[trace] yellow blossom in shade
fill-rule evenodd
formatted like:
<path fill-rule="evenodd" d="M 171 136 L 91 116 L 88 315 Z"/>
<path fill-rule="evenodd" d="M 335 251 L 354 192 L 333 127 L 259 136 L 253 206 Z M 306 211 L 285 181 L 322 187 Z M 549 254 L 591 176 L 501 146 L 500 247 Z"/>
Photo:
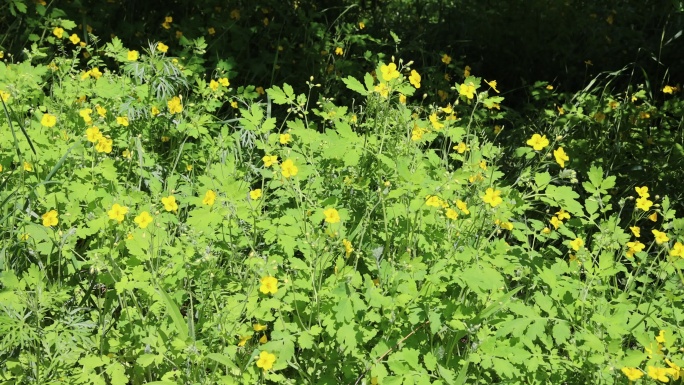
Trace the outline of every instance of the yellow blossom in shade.
<path fill-rule="evenodd" d="M 653 204 L 653 202 L 649 200 L 645 197 L 641 197 L 636 199 L 636 207 L 644 211 L 648 211 Z"/>
<path fill-rule="evenodd" d="M 576 239 L 570 242 L 570 245 L 573 250 L 578 251 L 584 245 L 584 241 L 580 238 L 576 238 Z"/>
<path fill-rule="evenodd" d="M 374 91 L 380 94 L 383 98 L 387 98 L 389 94 L 389 88 L 384 83 L 380 83 L 374 87 Z"/>
<path fill-rule="evenodd" d="M 458 218 L 458 214 L 457 211 L 451 208 L 447 208 L 445 212 L 446 217 L 450 219 L 455 220 Z"/>
<path fill-rule="evenodd" d="M 160 114 L 160 111 L 157 106 L 152 106 L 151 110 L 151 114 L 152 116 L 156 116 L 156 115 Z"/>
<path fill-rule="evenodd" d="M 96 105 L 96 111 L 101 117 L 105 117 L 106 115 L 107 110 L 103 107 L 99 106 L 101 105 Z"/>
<path fill-rule="evenodd" d="M 459 87 L 459 94 L 468 98 L 469 99 L 473 99 L 476 91 L 475 86 L 471 83 L 467 84 L 461 84 Z"/>
<path fill-rule="evenodd" d="M 551 232 L 551 230 L 547 227 L 545 227 L 542 231 L 541 230 L 542 234 L 550 234 Z"/>
<path fill-rule="evenodd" d="M 95 146 L 96 151 L 100 153 L 111 153 L 112 151 L 113 142 L 112 139 L 107 138 L 103 136 L 100 136 L 96 145 Z"/>
<path fill-rule="evenodd" d="M 470 76 L 471 67 L 467 65 L 466 65 L 464 69 L 464 78 L 466 78 Z"/>
<path fill-rule="evenodd" d="M 165 197 L 161 199 L 162 203 L 163 204 L 166 211 L 173 212 L 171 211 L 176 212 L 178 209 L 178 205 L 176 200 L 174 196 L 172 194 L 171 196 Z"/>
<path fill-rule="evenodd" d="M 203 205 L 207 205 L 212 206 L 215 202 L 216 197 L 217 197 L 216 193 L 212 190 L 207 190 L 203 199 L 202 202 Z"/>
<path fill-rule="evenodd" d="M 502 198 L 500 197 L 501 191 L 497 190 L 495 190 L 492 188 L 488 188 L 486 191 L 484 196 L 482 196 L 484 203 L 487 203 L 491 205 L 491 207 L 495 207 L 503 202 Z"/>
<path fill-rule="evenodd" d="M 498 81 L 494 80 L 490 82 L 489 82 L 485 80 L 485 83 L 491 87 L 496 93 L 500 93 L 500 91 L 496 88 L 497 86 L 497 82 Z"/>
<path fill-rule="evenodd" d="M 127 54 L 127 60 L 132 61 L 137 61 L 139 57 L 139 54 L 137 50 L 129 50 Z"/>
<path fill-rule="evenodd" d="M 513 223 L 506 221 L 502 222 L 501 221 L 498 225 L 502 228 L 506 230 L 511 231 L 515 228 L 514 227 Z"/>
<path fill-rule="evenodd" d="M 286 134 L 280 134 L 279 137 L 279 142 L 284 145 L 289 143 L 291 140 L 291 135 L 288 133 L 284 133 Z"/>
<path fill-rule="evenodd" d="M 634 241 L 636 242 L 627 242 L 626 247 L 627 245 L 628 249 L 626 253 L 627 258 L 631 258 L 633 257 L 635 253 L 640 252 L 645 248 L 644 244 L 638 241 Z"/>
<path fill-rule="evenodd" d="M 647 368 L 647 375 L 653 379 L 663 382 L 669 382 L 669 377 L 668 379 L 667 375 L 669 372 L 666 368 L 650 366 L 650 364 Z"/>
<path fill-rule="evenodd" d="M 208 34 L 213 36 L 216 33 L 215 28 L 211 27 L 210 26 L 207 30 Z"/>
<path fill-rule="evenodd" d="M 69 39 L 72 43 L 76 45 L 77 44 L 80 42 L 80 39 L 77 34 L 72 34 L 69 38 Z"/>
<path fill-rule="evenodd" d="M 170 141 L 170 137 L 168 136 L 164 136 L 166 135 L 162 136 L 161 137 L 161 141 L 165 143 L 165 142 L 169 142 Z"/>
<path fill-rule="evenodd" d="M 672 94 L 674 93 L 674 88 L 668 85 L 666 85 L 662 90 L 663 93 Z"/>
<path fill-rule="evenodd" d="M 361 30 L 365 28 L 365 23 L 362 21 L 358 23 L 359 29 L 361 29 Z"/>
<path fill-rule="evenodd" d="M 456 203 L 456 207 L 466 215 L 470 215 L 470 211 L 469 211 L 466 203 L 461 200 L 457 200 Z"/>
<path fill-rule="evenodd" d="M 326 223 L 337 223 L 341 220 L 340 216 L 338 212 L 335 208 L 329 208 L 325 210 L 324 210 L 323 214 L 324 214 Z"/>
<path fill-rule="evenodd" d="M 534 134 L 526 143 L 530 146 L 536 151 L 539 151 L 549 145 L 549 142 L 545 135 L 542 136 L 538 134 Z"/>
<path fill-rule="evenodd" d="M 342 241 L 345 251 L 346 258 L 347 257 L 349 257 L 353 251 L 354 249 L 351 242 L 349 240 L 345 239 L 342 240 Z"/>
<path fill-rule="evenodd" d="M 390 63 L 387 65 L 382 65 L 380 68 L 382 76 L 382 78 L 386 81 L 390 81 L 399 77 L 400 75 L 401 74 L 397 71 L 397 67 L 395 63 Z"/>
<path fill-rule="evenodd" d="M 47 127 L 51 127 L 55 126 L 57 120 L 56 116 L 52 115 L 53 114 L 45 113 L 41 119 L 41 125 Z"/>
<path fill-rule="evenodd" d="M 259 323 L 255 323 L 257 324 L 253 324 L 253 330 L 257 332 L 261 332 L 262 331 L 267 330 L 268 326 L 267 325 L 263 325 Z"/>
<path fill-rule="evenodd" d="M 129 210 L 128 207 L 119 205 L 118 203 L 115 203 L 112 207 L 108 212 L 108 216 L 110 220 L 115 220 L 119 223 L 121 223 L 124 219 L 125 214 L 127 214 Z"/>
<path fill-rule="evenodd" d="M 570 219 L 571 217 L 571 215 L 567 212 L 564 210 L 562 209 L 556 213 L 556 216 L 561 220 Z"/>
<path fill-rule="evenodd" d="M 298 168 L 295 166 L 293 161 L 289 159 L 287 159 L 282 163 L 281 168 L 282 175 L 286 178 L 288 178 L 294 176 L 298 173 Z"/>
<path fill-rule="evenodd" d="M 250 191 L 249 195 L 252 200 L 258 200 L 262 195 L 262 190 L 260 189 L 257 189 Z"/>
<path fill-rule="evenodd" d="M 259 342 L 260 344 L 264 344 L 268 342 L 268 337 L 264 334 L 259 340 Z"/>
<path fill-rule="evenodd" d="M 640 379 L 644 374 L 642 371 L 637 368 L 631 367 L 623 367 L 621 370 L 630 381 L 636 381 Z"/>
<path fill-rule="evenodd" d="M 418 126 L 419 125 L 414 125 L 413 129 L 411 134 L 412 134 L 411 138 L 413 141 L 417 141 L 421 139 L 425 132 L 426 131 Z"/>
<path fill-rule="evenodd" d="M 122 126 L 126 127 L 130 124 L 129 123 L 128 117 L 117 117 L 116 120 L 117 124 L 121 125 Z"/>
<path fill-rule="evenodd" d="M 553 85 L 549 84 L 545 87 L 545 89 L 550 91 L 554 89 Z"/>
<path fill-rule="evenodd" d="M 224 77 L 218 79 L 219 84 L 225 87 L 228 87 L 230 84 L 228 79 Z"/>
<path fill-rule="evenodd" d="M 436 113 L 434 113 L 430 115 L 429 120 L 435 130 L 439 130 L 443 128 L 444 126 L 445 125 L 439 122 L 439 121 Z"/>
<path fill-rule="evenodd" d="M 89 128 L 86 131 L 86 137 L 88 141 L 94 143 L 98 142 L 101 137 L 103 136 L 98 127 L 94 126 Z"/>
<path fill-rule="evenodd" d="M 655 242 L 660 245 L 661 244 L 670 240 L 668 238 L 666 233 L 654 229 L 652 232 L 655 238 Z"/>
<path fill-rule="evenodd" d="M 216 81 L 212 79 L 209 84 L 209 88 L 213 91 L 217 91 L 219 87 L 219 83 Z"/>
<path fill-rule="evenodd" d="M 146 211 L 144 211 L 134 218 L 134 222 L 142 229 L 144 229 L 150 224 L 153 222 L 153 217 Z"/>
<path fill-rule="evenodd" d="M 453 147 L 453 149 L 457 151 L 459 154 L 463 154 L 464 152 L 468 150 L 468 149 L 467 145 L 463 142 L 460 142 L 459 144 Z"/>
<path fill-rule="evenodd" d="M 648 219 L 652 221 L 653 222 L 657 222 L 658 217 L 658 213 L 657 212 L 653 212 L 652 214 L 648 216 Z"/>
<path fill-rule="evenodd" d="M 344 52 L 343 48 L 339 47 L 338 46 L 335 50 L 335 54 L 339 56 L 343 55 L 344 53 Z"/>
<path fill-rule="evenodd" d="M 644 198 L 649 198 L 650 196 L 649 191 L 648 193 L 648 188 L 647 186 L 644 186 L 640 187 L 635 187 L 635 190 L 639 196 L 639 197 Z"/>
<path fill-rule="evenodd" d="M 558 229 L 563 223 L 558 217 L 554 216 L 553 216 L 550 221 L 551 225 L 555 228 L 553 229 Z"/>
<path fill-rule="evenodd" d="M 261 282 L 260 291 L 264 294 L 276 294 L 278 290 L 277 283 L 278 285 L 278 280 L 274 277 L 270 276 L 266 276 L 261 278 Z"/>
<path fill-rule="evenodd" d="M 264 88 L 260 86 L 258 87 L 256 87 L 256 92 L 260 95 L 264 95 L 265 93 Z"/>
<path fill-rule="evenodd" d="M 89 72 L 92 77 L 96 79 L 98 79 L 103 75 L 97 67 L 93 67 Z"/>
<path fill-rule="evenodd" d="M 33 167 L 31 163 L 24 161 L 23 165 L 23 169 L 28 172 L 29 172 L 33 171 Z"/>
<path fill-rule="evenodd" d="M 419 89 L 421 85 L 421 76 L 417 71 L 413 70 L 412 70 L 409 77 L 409 82 L 417 89 Z"/>
<path fill-rule="evenodd" d="M 42 220 L 43 226 L 49 227 L 56 226 L 58 223 L 58 212 L 55 210 L 51 210 L 42 215 Z"/>
<path fill-rule="evenodd" d="M 128 150 L 130 149 L 125 149 L 122 153 L 122 157 L 127 159 L 131 159 L 132 157 L 132 153 Z"/>
<path fill-rule="evenodd" d="M 640 228 L 637 226 L 633 226 L 631 227 L 630 228 L 631 233 L 632 232 L 635 237 L 639 238 L 640 236 Z"/>
<path fill-rule="evenodd" d="M 274 164 L 277 164 L 278 162 L 278 157 L 275 155 L 265 155 L 262 159 L 263 162 L 265 167 L 270 167 Z"/>
<path fill-rule="evenodd" d="M 60 27 L 55 27 L 53 30 L 53 36 L 54 34 L 57 38 L 61 39 L 63 38 L 64 30 Z"/>
<path fill-rule="evenodd" d="M 438 196 L 432 195 L 428 195 L 426 198 L 426 204 L 427 206 L 436 207 L 441 207 L 442 205 L 442 201 Z"/>
<path fill-rule="evenodd" d="M 562 147 L 559 147 L 559 148 L 553 151 L 554 156 L 557 163 L 563 168 L 565 167 L 565 162 L 570 160 L 569 159 L 569 158 Z"/>
<path fill-rule="evenodd" d="M 447 92 L 446 92 L 442 90 L 438 90 L 437 93 L 440 98 L 441 101 L 444 101 L 448 96 Z"/>
<path fill-rule="evenodd" d="M 180 97 L 176 96 L 175 95 L 172 99 L 167 102 L 167 106 L 170 113 L 172 114 L 181 113 L 183 110 L 183 106 Z"/>
<path fill-rule="evenodd" d="M 681 242 L 676 242 L 673 246 L 669 253 L 670 256 L 684 258 L 684 246 Z"/>
<path fill-rule="evenodd" d="M 156 47 L 159 51 L 163 53 L 167 53 L 169 47 L 162 42 L 158 42 Z"/>
<path fill-rule="evenodd" d="M 241 347 L 245 346 L 248 340 L 251 339 L 251 335 L 246 335 L 242 336 L 239 336 L 240 340 L 237 345 L 237 346 Z"/>
<path fill-rule="evenodd" d="M 256 362 L 257 367 L 261 368 L 265 371 L 266 371 L 270 370 L 273 366 L 273 364 L 276 360 L 276 356 L 273 354 L 269 353 L 265 351 L 262 351 L 259 356 L 259 358 Z"/>
<path fill-rule="evenodd" d="M 447 65 L 451 63 L 452 59 L 449 55 L 445 53 L 445 54 L 442 55 L 441 61 L 445 64 L 447 64 Z"/>
<path fill-rule="evenodd" d="M 406 104 L 406 100 L 407 100 L 406 96 L 404 94 L 400 94 L 399 97 L 399 102 L 402 104 Z"/>

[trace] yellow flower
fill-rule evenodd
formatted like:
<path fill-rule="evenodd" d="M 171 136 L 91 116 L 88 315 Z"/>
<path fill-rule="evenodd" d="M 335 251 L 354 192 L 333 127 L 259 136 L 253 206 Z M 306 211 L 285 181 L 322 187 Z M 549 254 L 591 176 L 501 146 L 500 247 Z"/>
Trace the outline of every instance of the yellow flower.
<path fill-rule="evenodd" d="M 626 253 L 627 258 L 632 258 L 635 253 L 640 252 L 645 248 L 644 244 L 638 241 L 634 241 L 636 242 L 627 242 L 626 247 L 627 245 L 628 249 Z"/>
<path fill-rule="evenodd" d="M 284 145 L 289 143 L 291 140 L 291 135 L 288 133 L 284 133 L 286 134 L 280 134 L 279 138 L 279 142 Z"/>
<path fill-rule="evenodd" d="M 89 128 L 86 131 L 86 136 L 88 141 L 94 143 L 98 142 L 102 135 L 98 127 L 94 126 Z"/>
<path fill-rule="evenodd" d="M 178 209 L 178 205 L 176 200 L 174 196 L 172 194 L 171 196 L 165 197 L 161 199 L 162 203 L 164 206 L 165 210 L 170 212 L 172 211 L 176 213 Z"/>
<path fill-rule="evenodd" d="M 276 294 L 278 290 L 277 283 L 278 285 L 278 280 L 274 277 L 270 276 L 266 276 L 262 278 L 261 277 L 261 282 L 260 291 L 264 294 Z"/>
<path fill-rule="evenodd" d="M 216 33 L 215 28 L 211 27 L 210 26 L 207 30 L 208 34 L 213 36 Z"/>
<path fill-rule="evenodd" d="M 567 155 L 564 151 L 563 147 L 559 147 L 558 149 L 553 152 L 556 161 L 563 169 L 565 166 L 565 161 L 569 161 L 569 157 Z"/>
<path fill-rule="evenodd" d="M 436 207 L 441 207 L 442 205 L 442 201 L 438 196 L 432 195 L 428 195 L 426 198 L 426 204 L 427 206 Z"/>
<path fill-rule="evenodd" d="M 153 222 L 153 217 L 146 211 L 144 211 L 134 218 L 134 222 L 142 229 L 145 229 L 147 226 Z"/>
<path fill-rule="evenodd" d="M 551 232 L 551 230 L 547 227 L 546 227 L 540 231 L 544 234 L 550 234 Z"/>
<path fill-rule="evenodd" d="M 139 57 L 139 54 L 137 50 L 129 50 L 127 54 L 127 59 L 130 61 L 137 61 Z"/>
<path fill-rule="evenodd" d="M 157 106 L 152 106 L 151 110 L 151 114 L 152 116 L 156 116 L 156 115 L 160 114 L 160 111 Z"/>
<path fill-rule="evenodd" d="M 100 68 L 94 67 L 89 72 L 92 77 L 96 79 L 99 79 L 102 75 L 102 74 L 99 69 Z"/>
<path fill-rule="evenodd" d="M 653 222 L 657 222 L 658 217 L 658 213 L 657 212 L 653 212 L 652 214 L 648 216 L 648 219 L 652 221 Z"/>
<path fill-rule="evenodd" d="M 470 211 L 469 211 L 466 203 L 460 200 L 457 200 L 456 203 L 457 208 L 462 211 L 465 215 L 469 215 L 470 213 Z"/>
<path fill-rule="evenodd" d="M 126 127 L 130 124 L 129 123 L 128 117 L 117 117 L 116 120 L 117 124 L 121 125 L 122 126 Z"/>
<path fill-rule="evenodd" d="M 209 84 L 209 88 L 214 91 L 217 91 L 219 87 L 219 83 L 216 81 L 212 79 Z"/>
<path fill-rule="evenodd" d="M 263 162 L 265 167 L 269 167 L 273 165 L 278 163 L 278 160 L 276 155 L 265 155 L 262 159 Z"/>
<path fill-rule="evenodd" d="M 446 92 L 442 90 L 438 90 L 437 93 L 440 98 L 441 101 L 444 101 L 448 96 L 447 92 Z"/>
<path fill-rule="evenodd" d="M 202 201 L 202 204 L 212 206 L 215 202 L 216 197 L 217 197 L 216 193 L 212 190 L 207 190 L 204 197 Z"/>
<path fill-rule="evenodd" d="M 268 337 L 264 334 L 259 340 L 259 342 L 260 344 L 264 344 L 268 342 Z"/>
<path fill-rule="evenodd" d="M 362 21 L 358 23 L 359 27 L 360 30 L 361 28 L 361 30 L 365 28 L 365 23 Z"/>
<path fill-rule="evenodd" d="M 445 53 L 442 57 L 441 60 L 444 64 L 448 64 L 447 65 L 451 63 L 452 59 L 449 55 Z"/>
<path fill-rule="evenodd" d="M 421 79 L 422 79 L 420 75 L 417 71 L 413 70 L 412 69 L 409 79 L 410 84 L 411 84 L 417 89 L 419 89 L 421 85 Z"/>
<path fill-rule="evenodd" d="M 170 137 L 168 136 L 164 136 L 166 135 L 162 136 L 161 137 L 161 141 L 165 143 L 166 142 L 170 141 Z"/>
<path fill-rule="evenodd" d="M 243 335 L 245 336 L 240 336 L 240 340 L 237 345 L 237 346 L 241 347 L 245 346 L 248 340 L 251 339 L 251 335 Z"/>
<path fill-rule="evenodd" d="M 637 226 L 631 226 L 630 229 L 634 236 L 638 238 L 640 237 L 640 228 Z"/>
<path fill-rule="evenodd" d="M 131 159 L 132 157 L 132 155 L 129 149 L 125 149 L 122 153 L 122 157 L 127 159 Z"/>
<path fill-rule="evenodd" d="M 676 242 L 673 246 L 672 251 L 671 249 L 669 255 L 675 257 L 679 257 L 684 258 L 684 246 L 681 242 Z"/>
<path fill-rule="evenodd" d="M 432 113 L 429 118 L 430 123 L 431 123 L 435 130 L 439 130 L 443 128 L 444 126 L 445 125 L 439 122 L 439 121 L 436 113 Z"/>
<path fill-rule="evenodd" d="M 47 127 L 52 127 L 56 125 L 57 120 L 56 116 L 47 113 L 45 114 L 44 114 L 41 120 L 41 125 Z"/>
<path fill-rule="evenodd" d="M 412 130 L 412 134 L 411 138 L 413 141 L 417 141 L 421 139 L 425 132 L 425 130 L 421 128 L 416 124 L 413 128 Z"/>
<path fill-rule="evenodd" d="M 182 105 L 180 97 L 176 96 L 174 96 L 169 102 L 168 100 L 167 106 L 171 114 L 181 113 L 183 110 L 183 105 Z"/>
<path fill-rule="evenodd" d="M 390 63 L 387 65 L 382 65 L 380 69 L 381 69 L 382 78 L 386 81 L 390 81 L 399 77 L 400 75 L 401 74 L 397 71 L 397 67 L 395 63 Z"/>
<path fill-rule="evenodd" d="M 44 226 L 49 227 L 56 226 L 58 223 L 58 212 L 55 210 L 51 210 L 42 215 L 43 225 Z"/>
<path fill-rule="evenodd" d="M 399 97 L 399 102 L 402 104 L 406 104 L 406 100 L 407 100 L 406 96 L 404 94 L 400 94 Z"/>
<path fill-rule="evenodd" d="M 341 220 L 340 216 L 338 212 L 335 208 L 329 208 L 325 210 L 324 210 L 323 214 L 324 214 L 326 223 L 337 223 Z"/>
<path fill-rule="evenodd" d="M 267 325 L 263 325 L 259 323 L 255 323 L 257 324 L 253 324 L 253 330 L 257 332 L 258 332 L 262 331 L 267 330 L 268 326 Z"/>
<path fill-rule="evenodd" d="M 355 249 L 352 247 L 352 243 L 348 240 L 343 238 L 342 242 L 345 249 L 346 258 L 347 257 L 349 257 L 353 251 Z"/>
<path fill-rule="evenodd" d="M 644 374 L 642 371 L 637 368 L 631 367 L 623 367 L 621 370 L 627 377 L 630 381 L 635 381 L 640 379 Z"/>
<path fill-rule="evenodd" d="M 487 165 L 485 160 L 481 160 L 478 165 L 479 165 L 480 168 L 485 171 L 487 170 Z"/>
<path fill-rule="evenodd" d="M 653 204 L 653 202 L 649 200 L 645 197 L 641 197 L 636 199 L 636 207 L 644 211 L 648 211 Z"/>
<path fill-rule="evenodd" d="M 464 69 L 464 78 L 466 78 L 470 76 L 471 67 L 467 65 L 466 65 Z"/>
<path fill-rule="evenodd" d="M 238 104 L 237 101 L 233 100 L 230 104 L 232 108 L 236 109 L 238 108 Z"/>
<path fill-rule="evenodd" d="M 389 88 L 384 83 L 380 83 L 374 87 L 374 91 L 379 93 L 383 98 L 387 98 L 389 93 Z"/>
<path fill-rule="evenodd" d="M 656 380 L 663 382 L 669 382 L 669 378 L 667 377 L 668 371 L 666 368 L 648 366 L 647 369 L 648 376 Z"/>
<path fill-rule="evenodd" d="M 77 44 L 80 42 L 80 39 L 77 34 L 72 34 L 69 38 L 69 39 L 72 43 L 76 45 Z"/>
<path fill-rule="evenodd" d="M 498 81 L 494 80 L 490 82 L 489 82 L 485 80 L 485 83 L 489 85 L 496 93 L 500 93 L 500 91 L 496 88 L 497 86 L 497 82 Z"/>
<path fill-rule="evenodd" d="M 124 220 L 124 216 L 128 213 L 128 207 L 119 205 L 118 203 L 115 203 L 112 207 L 108 212 L 108 216 L 110 219 L 118 221 L 120 223 Z"/>
<path fill-rule="evenodd" d="M 264 372 L 271 369 L 276 359 L 276 355 L 266 352 L 267 351 L 262 351 L 259 356 L 259 358 L 256 362 L 257 367 L 261 368 L 265 371 Z"/>
<path fill-rule="evenodd" d="M 113 143 L 112 139 L 107 138 L 103 136 L 100 136 L 96 145 L 95 146 L 96 151 L 102 153 L 102 152 L 107 153 L 111 153 L 112 151 L 112 147 Z"/>
<path fill-rule="evenodd" d="M 491 205 L 491 207 L 495 207 L 503 202 L 502 198 L 500 197 L 501 191 L 497 190 L 495 190 L 492 188 L 488 188 L 486 191 L 484 196 L 482 196 L 484 203 L 487 203 Z"/>
<path fill-rule="evenodd" d="M 249 195 L 252 200 L 258 200 L 262 195 L 262 190 L 260 189 L 257 189 L 250 191 Z"/>
<path fill-rule="evenodd" d="M 101 117 L 105 117 L 107 110 L 99 105 L 96 105 L 96 110 L 99 116 L 100 115 Z"/>
<path fill-rule="evenodd" d="M 656 243 L 660 245 L 661 244 L 670 240 L 668 238 L 666 233 L 662 232 L 659 231 L 654 229 L 652 232 L 655 237 L 655 239 Z"/>
<path fill-rule="evenodd" d="M 451 208 L 447 208 L 445 213 L 446 217 L 450 219 L 455 220 L 458 218 L 458 214 L 457 211 Z"/>
<path fill-rule="evenodd" d="M 1 98 L 3 102 L 7 102 L 10 98 L 11 96 L 9 92 L 4 91 L 0 91 L 0 100 Z"/>
<path fill-rule="evenodd" d="M 513 223 L 506 221 L 499 223 L 498 225 L 502 228 L 509 231 L 512 231 L 514 227 Z"/>
<path fill-rule="evenodd" d="M 228 87 L 230 84 L 228 79 L 224 77 L 218 79 L 219 84 L 225 87 Z"/>
<path fill-rule="evenodd" d="M 87 108 L 79 111 L 79 114 L 83 119 L 86 124 L 88 124 L 92 123 L 92 119 L 90 115 L 92 113 L 92 109 L 88 108 Z"/>
<path fill-rule="evenodd" d="M 564 223 L 558 218 L 559 217 L 554 216 L 553 216 L 550 221 L 550 222 L 556 230 L 557 229 Z"/>
<path fill-rule="evenodd" d="M 668 85 L 665 85 L 662 91 L 664 93 L 670 94 L 673 94 L 674 90 L 674 88 Z"/>
<path fill-rule="evenodd" d="M 265 93 L 264 88 L 260 86 L 258 87 L 256 87 L 256 92 L 260 95 L 264 95 Z"/>
<path fill-rule="evenodd" d="M 53 30 L 53 33 L 57 38 L 62 39 L 63 37 L 64 31 L 63 29 L 59 27 L 55 27 Z"/>
<path fill-rule="evenodd" d="M 662 343 L 661 344 L 666 342 L 665 335 L 665 331 L 660 329 L 658 337 L 657 335 L 655 339 L 658 343 Z"/>
<path fill-rule="evenodd" d="M 573 250 L 577 251 L 584 245 L 584 241 L 580 238 L 576 238 L 576 239 L 570 242 L 570 246 L 571 246 Z"/>
<path fill-rule="evenodd" d="M 640 197 L 643 198 L 649 198 L 650 196 L 649 191 L 648 193 L 648 188 L 647 186 L 643 186 L 641 187 L 635 187 L 635 190 Z"/>
<path fill-rule="evenodd" d="M 293 161 L 289 159 L 288 159 L 283 162 L 281 167 L 282 175 L 286 178 L 288 178 L 294 176 L 298 173 L 298 168 L 295 166 Z"/>
<path fill-rule="evenodd" d="M 339 47 L 338 46 L 335 50 L 335 54 L 339 56 L 343 55 L 344 53 L 343 48 Z"/>
<path fill-rule="evenodd" d="M 562 209 L 556 213 L 556 217 L 557 216 L 559 220 L 570 219 L 571 217 L 571 215 L 567 212 L 564 210 Z"/>
<path fill-rule="evenodd" d="M 239 20 L 240 18 L 240 10 L 238 9 L 232 9 L 230 13 L 230 18 L 234 20 Z"/>
<path fill-rule="evenodd" d="M 23 165 L 23 169 L 28 172 L 29 172 L 33 171 L 33 167 L 31 163 L 24 161 Z"/>
<path fill-rule="evenodd" d="M 460 142 L 458 145 L 453 147 L 453 149 L 457 151 L 459 154 L 463 154 L 464 152 L 468 150 L 468 149 L 467 145 L 463 142 Z"/>
<path fill-rule="evenodd" d="M 549 145 L 549 142 L 545 135 L 542 136 L 538 134 L 534 134 L 526 143 L 530 146 L 536 151 L 539 151 Z"/>
<path fill-rule="evenodd" d="M 157 47 L 156 47 L 159 51 L 163 53 L 167 53 L 169 47 L 162 42 L 158 42 Z"/>
<path fill-rule="evenodd" d="M 473 99 L 476 89 L 472 82 L 468 84 L 461 84 L 459 87 L 459 93 L 461 96 L 465 96 L 469 99 Z"/>
<path fill-rule="evenodd" d="M 669 360 L 665 358 L 665 362 L 671 367 L 667 370 L 674 381 L 675 379 L 675 381 L 680 379 L 680 377 L 684 377 L 684 370 L 680 367 Z"/>

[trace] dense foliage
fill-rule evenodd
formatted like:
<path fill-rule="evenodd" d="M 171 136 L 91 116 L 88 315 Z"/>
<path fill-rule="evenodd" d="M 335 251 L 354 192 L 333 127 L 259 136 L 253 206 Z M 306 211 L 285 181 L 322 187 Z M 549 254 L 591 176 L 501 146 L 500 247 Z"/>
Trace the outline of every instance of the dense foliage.
<path fill-rule="evenodd" d="M 611 384 L 681 382 L 684 377 L 684 202 L 680 185 L 684 163 L 682 76 L 684 7 L 681 1 L 546 2 L 342 1 L 64 2 L 9 0 L 2 4 L 0 158 L 0 379 L 6 384 L 549 384 Z"/>

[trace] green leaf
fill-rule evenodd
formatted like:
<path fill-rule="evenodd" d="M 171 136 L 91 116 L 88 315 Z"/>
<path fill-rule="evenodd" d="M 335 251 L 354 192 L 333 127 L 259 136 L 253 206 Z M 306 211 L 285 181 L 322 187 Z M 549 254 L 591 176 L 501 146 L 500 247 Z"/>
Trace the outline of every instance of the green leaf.
<path fill-rule="evenodd" d="M 239 369 L 234 362 L 234 360 L 225 355 L 217 353 L 211 353 L 206 356 L 207 359 L 210 359 L 219 363 L 234 370 L 239 370 Z"/>
<path fill-rule="evenodd" d="M 187 340 L 189 331 L 188 330 L 188 326 L 180 312 L 178 307 L 168 293 L 160 289 L 158 291 L 169 314 L 172 319 L 177 332 L 179 333 L 179 337 L 183 340 Z"/>
<path fill-rule="evenodd" d="M 545 188 L 549 183 L 551 181 L 551 177 L 549 173 L 548 172 L 545 172 L 541 173 L 536 173 L 534 179 L 538 189 L 541 190 Z"/>
<path fill-rule="evenodd" d="M 292 98 L 288 98 L 288 96 L 284 90 L 277 86 L 273 86 L 265 91 L 268 95 L 275 104 L 281 105 L 288 104 Z M 289 87 L 286 83 L 284 86 Z M 292 91 L 291 86 L 289 91 Z"/>
<path fill-rule="evenodd" d="M 344 82 L 348 89 L 356 92 L 364 96 L 365 96 L 369 93 L 368 92 L 364 86 L 358 80 L 351 76 L 348 76 L 348 77 L 341 80 Z"/>

